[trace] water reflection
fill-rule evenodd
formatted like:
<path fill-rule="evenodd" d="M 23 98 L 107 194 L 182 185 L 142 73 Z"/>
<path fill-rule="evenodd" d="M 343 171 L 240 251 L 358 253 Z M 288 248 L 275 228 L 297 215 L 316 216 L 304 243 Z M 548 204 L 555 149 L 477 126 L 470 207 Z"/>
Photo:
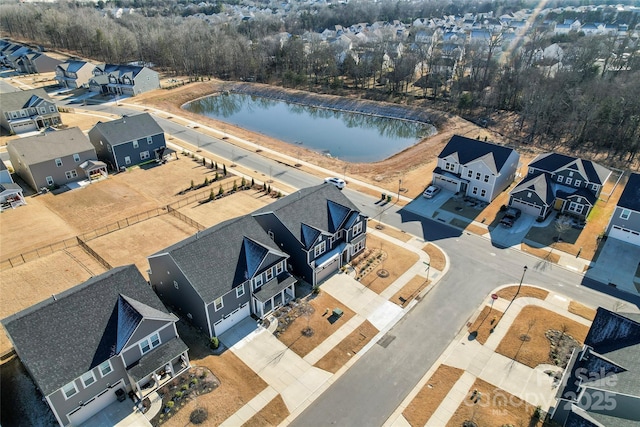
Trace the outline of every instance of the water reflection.
<path fill-rule="evenodd" d="M 187 110 L 277 138 L 289 143 L 302 144 L 306 147 L 349 161 L 368 162 L 384 159 L 414 144 L 422 138 L 436 132 L 432 125 L 356 113 L 351 113 L 290 103 L 266 98 L 242 94 L 225 95 L 205 97 L 185 105 Z"/>

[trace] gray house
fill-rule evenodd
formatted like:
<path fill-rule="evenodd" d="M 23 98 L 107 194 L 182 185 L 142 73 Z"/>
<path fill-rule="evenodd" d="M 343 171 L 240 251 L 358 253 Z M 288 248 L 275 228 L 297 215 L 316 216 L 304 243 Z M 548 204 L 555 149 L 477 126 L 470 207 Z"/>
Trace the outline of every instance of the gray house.
<path fill-rule="evenodd" d="M 211 336 L 218 336 L 243 319 L 253 314 L 258 318 L 263 318 L 275 308 L 295 298 L 295 279 L 286 270 L 288 255 L 282 252 L 250 214 L 242 217 L 226 221 L 201 232 L 148 257 L 150 282 L 163 301 Z"/>
<path fill-rule="evenodd" d="M 15 172 L 36 191 L 44 187 L 59 186 L 85 179 L 93 179 L 106 176 L 106 164 L 97 161 L 95 149 L 79 128 L 75 127 L 70 129 L 48 132 L 30 137 L 16 139 L 8 142 L 7 149 Z"/>
<path fill-rule="evenodd" d="M 640 246 L 640 174 L 632 172 L 621 195 L 607 228 L 607 236 L 613 238 Z"/>
<path fill-rule="evenodd" d="M 553 209 L 582 218 L 586 218 L 595 204 L 603 186 L 611 173 L 610 170 L 594 162 L 555 153 L 546 153 L 537 156 L 529 165 L 527 176 L 510 193 L 509 206 L 519 208 L 525 213 L 536 216 L 541 219 L 546 218 Z"/>
<path fill-rule="evenodd" d="M 51 126 L 55 126 L 61 123 L 61 117 L 56 106 L 43 89 L 39 88 L 30 90 L 4 93 L 0 93 L 0 125 L 12 134 L 18 134 L 38 130 Z"/>
<path fill-rule="evenodd" d="M 4 326 L 16 352 L 61 426 L 79 425 L 131 390 L 141 399 L 190 367 L 186 346 L 178 335 L 175 324 L 177 317 L 167 311 L 135 266 L 131 265 L 113 269 L 49 299 L 2 320 Z"/>
<path fill-rule="evenodd" d="M 565 427 L 606 427 L 611 426 L 628 427 L 640 425 L 640 315 L 628 313 L 616 313 L 599 307 L 584 343 L 582 349 L 575 349 L 563 376 L 557 395 L 557 405 L 550 411 L 552 420 Z"/>
<path fill-rule="evenodd" d="M 60 86 L 71 89 L 84 87 L 88 87 L 89 79 L 93 76 L 93 72 L 95 65 L 88 62 L 75 60 L 69 60 L 58 65 L 55 70 L 55 79 Z"/>
<path fill-rule="evenodd" d="M 104 94 L 132 96 L 152 90 L 160 88 L 159 74 L 149 68 L 143 66 L 110 64 L 102 64 L 94 67 L 93 74 L 88 83 L 90 90 Z"/>
<path fill-rule="evenodd" d="M 289 262 L 292 273 L 315 286 L 335 272 L 366 247 L 366 239 L 367 217 L 339 190 L 332 184 L 325 183 L 321 185 L 302 189 L 256 211 L 252 215 L 280 248 L 290 256 Z"/>
<path fill-rule="evenodd" d="M 160 159 L 167 147 L 163 130 L 148 113 L 131 116 L 124 116 L 119 119 L 107 122 L 98 122 L 88 133 L 89 139 L 94 146 L 99 159 L 105 162 L 114 170 L 118 170 L 155 159 Z"/>
<path fill-rule="evenodd" d="M 28 74 L 48 73 L 54 71 L 58 65 L 62 63 L 62 61 L 40 52 L 34 52 L 32 51 L 25 54 L 18 59 L 17 63 L 20 72 Z"/>
<path fill-rule="evenodd" d="M 490 202 L 513 182 L 518 165 L 520 156 L 515 150 L 504 146 L 454 135 L 438 156 L 437 166 L 433 172 L 433 184 L 455 193 L 460 193 L 483 201 Z"/>

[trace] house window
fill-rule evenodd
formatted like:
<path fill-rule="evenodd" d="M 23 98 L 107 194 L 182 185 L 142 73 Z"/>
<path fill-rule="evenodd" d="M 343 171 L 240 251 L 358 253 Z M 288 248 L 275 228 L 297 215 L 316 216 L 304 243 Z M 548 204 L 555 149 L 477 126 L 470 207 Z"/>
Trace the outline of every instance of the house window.
<path fill-rule="evenodd" d="M 148 145 L 149 143 L 149 145 L 153 143 L 153 140 L 151 136 L 150 136 L 146 138 L 147 142 Z"/>
<path fill-rule="evenodd" d="M 472 194 L 477 195 L 478 191 L 478 188 L 477 187 L 473 187 L 472 192 Z"/>
<path fill-rule="evenodd" d="M 568 185 L 571 185 L 572 181 L 572 178 L 568 177 L 567 177 L 565 182 L 567 186 Z"/>
<path fill-rule="evenodd" d="M 467 176 L 470 178 L 472 177 L 473 173 L 471 170 L 468 170 Z"/>
<path fill-rule="evenodd" d="M 73 154 L 73 159 L 76 163 L 79 162 L 80 162 L 80 158 L 79 154 Z"/>
<path fill-rule="evenodd" d="M 39 110 L 41 114 L 46 114 L 46 109 L 45 107 L 41 107 Z"/>
<path fill-rule="evenodd" d="M 17 112 L 12 112 L 11 114 L 14 119 L 18 118 L 18 116 Z"/>
<path fill-rule="evenodd" d="M 455 165 L 452 163 L 447 162 L 445 165 L 445 169 L 449 171 L 455 171 Z"/>
<path fill-rule="evenodd" d="M 480 180 L 481 176 L 481 174 L 482 173 L 478 172 L 477 171 L 475 179 L 478 180 Z"/>
<path fill-rule="evenodd" d="M 532 192 L 527 192 L 527 198 L 531 198 L 532 196 Z"/>
<path fill-rule="evenodd" d="M 178 290 L 179 288 L 179 284 L 178 282 L 174 280 L 173 282 L 174 288 Z"/>
<path fill-rule="evenodd" d="M 24 110 L 20 110 L 20 113 L 21 117 L 26 117 L 26 112 Z"/>
<path fill-rule="evenodd" d="M 271 280 L 273 277 L 273 271 L 271 268 L 265 271 L 266 275 L 266 280 L 267 282 Z"/>
<path fill-rule="evenodd" d="M 592 186 L 591 187 L 594 192 L 597 192 L 599 188 L 598 185 L 599 184 L 592 184 Z"/>
<path fill-rule="evenodd" d="M 281 262 L 276 265 L 276 274 L 278 275 L 282 273 L 283 271 L 283 263 Z"/>
<path fill-rule="evenodd" d="M 139 148 L 139 144 L 137 140 L 134 140 L 133 143 L 133 148 Z"/>
<path fill-rule="evenodd" d="M 102 378 L 103 377 L 107 375 L 113 371 L 113 369 L 109 360 L 106 361 L 99 365 L 99 370 L 101 374 Z"/>
<path fill-rule="evenodd" d="M 66 399 L 68 399 L 77 394 L 78 390 L 75 384 L 73 381 L 62 387 L 62 389 L 63 393 Z"/>
<path fill-rule="evenodd" d="M 224 298 L 220 297 L 214 300 L 214 307 L 215 311 L 218 311 L 223 308 L 223 299 Z"/>
<path fill-rule="evenodd" d="M 130 165 L 131 163 L 131 161 L 130 156 L 125 156 L 125 164 Z"/>
<path fill-rule="evenodd" d="M 55 163 L 57 167 L 61 167 L 63 164 L 62 160 L 60 158 L 56 158 L 55 161 Z"/>
<path fill-rule="evenodd" d="M 574 184 L 576 187 L 580 187 L 581 183 L 581 180 L 576 179 L 574 183 Z"/>
<path fill-rule="evenodd" d="M 353 236 L 355 236 L 361 233 L 362 231 L 363 226 L 362 222 L 358 222 L 358 223 L 354 225 L 353 232 Z"/>
<path fill-rule="evenodd" d="M 76 170 L 66 171 L 65 174 L 67 179 L 72 179 L 77 177 L 77 172 Z"/>
<path fill-rule="evenodd" d="M 565 178 L 561 175 L 558 175 L 557 180 L 557 182 L 561 183 L 563 182 L 563 178 Z"/>
<path fill-rule="evenodd" d="M 326 242 L 322 241 L 320 244 L 316 245 L 316 246 L 314 249 L 314 258 L 316 258 L 320 255 L 325 252 L 326 248 Z"/>
<path fill-rule="evenodd" d="M 254 281 L 254 285 L 256 290 L 260 288 L 262 286 L 263 282 L 262 276 L 261 274 L 256 277 L 255 277 Z"/>
<path fill-rule="evenodd" d="M 629 219 L 629 218 L 631 214 L 631 210 L 627 209 L 622 209 L 622 211 L 620 215 L 620 218 L 625 220 Z"/>
<path fill-rule="evenodd" d="M 489 182 L 489 175 L 484 175 L 484 181 L 485 183 Z"/>
<path fill-rule="evenodd" d="M 144 151 L 140 153 L 140 158 L 141 160 L 145 160 L 149 158 L 150 156 L 150 155 L 149 151 Z"/>
<path fill-rule="evenodd" d="M 363 241 L 361 241 L 354 245 L 352 252 L 352 255 L 354 255 L 361 251 L 363 248 L 364 250 L 365 242 Z"/>
<path fill-rule="evenodd" d="M 50 106 L 50 112 L 53 113 L 57 110 L 56 109 L 55 106 Z"/>
<path fill-rule="evenodd" d="M 245 289 L 244 284 L 239 285 L 241 286 L 236 287 L 236 297 L 238 298 L 242 297 L 245 293 Z"/>
<path fill-rule="evenodd" d="M 571 202 L 568 209 L 569 211 L 574 212 L 579 214 L 582 213 L 583 209 L 583 206 L 575 202 Z"/>
<path fill-rule="evenodd" d="M 569 176 L 572 177 L 573 177 L 573 171 L 569 171 Z"/>
<path fill-rule="evenodd" d="M 139 344 L 142 352 L 142 354 L 146 354 L 148 352 L 152 349 L 156 347 L 160 344 L 160 340 L 159 335 L 156 333 L 145 339 Z"/>
<path fill-rule="evenodd" d="M 274 234 L 270 229 L 268 232 L 269 237 L 273 240 L 274 240 Z"/>
<path fill-rule="evenodd" d="M 52 177 L 47 175 L 46 180 L 48 186 L 54 185 L 54 181 Z"/>
<path fill-rule="evenodd" d="M 486 191 L 487 190 L 483 189 L 481 191 L 481 197 L 485 197 L 486 195 Z"/>
<path fill-rule="evenodd" d="M 92 371 L 89 371 L 81 376 L 81 379 L 85 388 L 87 387 L 96 381 L 95 377 Z"/>

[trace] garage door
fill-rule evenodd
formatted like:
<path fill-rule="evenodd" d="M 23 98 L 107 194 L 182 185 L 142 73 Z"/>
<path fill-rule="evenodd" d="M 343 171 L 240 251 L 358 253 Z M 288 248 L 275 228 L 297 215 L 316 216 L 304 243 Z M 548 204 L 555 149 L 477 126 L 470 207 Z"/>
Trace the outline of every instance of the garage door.
<path fill-rule="evenodd" d="M 34 122 L 26 122 L 24 123 L 18 124 L 14 124 L 13 127 L 14 131 L 16 134 L 21 133 L 23 133 L 37 130 L 36 126 Z"/>
<path fill-rule="evenodd" d="M 235 310 L 225 318 L 222 319 L 214 323 L 214 334 L 219 337 L 223 333 L 227 330 L 235 325 L 245 318 L 250 316 L 250 307 L 248 302 L 243 305 Z"/>
<path fill-rule="evenodd" d="M 87 402 L 74 412 L 67 415 L 72 426 L 78 426 L 97 413 L 111 404 L 117 401 L 117 397 L 115 391 L 122 387 L 122 381 L 120 381 L 114 387 L 106 389 L 90 401 Z"/>
<path fill-rule="evenodd" d="M 531 215 L 538 217 L 540 216 L 541 208 L 540 206 L 534 205 L 520 200 L 514 199 L 511 204 L 512 207 L 520 209 L 523 213 Z"/>
<path fill-rule="evenodd" d="M 442 177 L 435 174 L 434 179 L 434 185 L 438 186 L 444 189 L 455 193 L 456 192 L 458 191 L 458 186 L 457 182 L 453 182 L 453 181 Z"/>
<path fill-rule="evenodd" d="M 316 268 L 315 275 L 316 279 L 315 281 L 316 285 L 320 284 L 323 281 L 338 270 L 339 265 L 340 253 L 338 255 L 317 269 Z"/>
<path fill-rule="evenodd" d="M 609 237 L 610 237 L 636 245 L 640 246 L 640 232 L 633 231 L 614 225 L 609 233 Z"/>

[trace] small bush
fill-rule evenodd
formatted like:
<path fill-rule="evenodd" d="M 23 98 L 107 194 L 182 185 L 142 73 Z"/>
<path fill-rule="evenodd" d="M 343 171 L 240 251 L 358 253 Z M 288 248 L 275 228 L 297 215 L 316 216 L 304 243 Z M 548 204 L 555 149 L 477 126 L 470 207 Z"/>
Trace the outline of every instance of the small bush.
<path fill-rule="evenodd" d="M 253 177 L 251 180 L 251 187 L 253 188 L 255 186 L 255 182 Z"/>
<path fill-rule="evenodd" d="M 236 181 L 234 180 L 232 189 L 234 192 L 237 191 L 238 187 Z"/>
<path fill-rule="evenodd" d="M 197 385 L 198 383 L 198 379 L 196 378 L 192 378 L 194 379 L 191 379 L 190 383 L 194 385 Z"/>
<path fill-rule="evenodd" d="M 194 182 L 192 179 L 190 183 L 190 188 L 193 189 L 194 187 Z"/>
<path fill-rule="evenodd" d="M 208 416 L 208 411 L 204 408 L 196 408 L 190 415 L 190 422 L 195 425 L 201 424 L 205 422 L 207 420 Z"/>
<path fill-rule="evenodd" d="M 209 185 L 209 181 L 208 177 L 205 177 L 204 182 L 204 186 L 208 186 Z"/>
<path fill-rule="evenodd" d="M 224 194 L 224 189 L 223 191 L 222 185 L 219 186 L 218 195 L 220 195 L 220 196 Z"/>
<path fill-rule="evenodd" d="M 183 392 L 181 391 L 177 391 L 174 396 L 179 399 L 180 398 L 183 396 Z"/>
<path fill-rule="evenodd" d="M 175 403 L 176 402 L 170 401 L 169 400 L 166 404 L 166 407 L 170 409 L 174 407 Z"/>
<path fill-rule="evenodd" d="M 241 180 L 241 188 L 245 188 L 246 184 L 246 180 L 243 176 Z"/>
<path fill-rule="evenodd" d="M 227 173 L 226 166 L 227 165 L 223 164 L 223 174 L 226 178 Z"/>
<path fill-rule="evenodd" d="M 189 386 L 187 384 L 183 384 L 181 387 L 182 390 L 188 390 Z"/>
<path fill-rule="evenodd" d="M 217 171 L 218 167 L 217 162 L 214 162 L 214 169 L 216 169 Z"/>
<path fill-rule="evenodd" d="M 210 348 L 214 349 L 214 350 L 218 348 L 219 346 L 219 339 L 215 336 L 210 339 Z"/>
<path fill-rule="evenodd" d="M 206 160 L 203 156 L 202 161 L 202 165 L 205 166 L 206 166 Z"/>
<path fill-rule="evenodd" d="M 210 201 L 214 200 L 215 196 L 214 194 L 214 190 L 212 188 L 209 195 L 209 199 Z"/>

